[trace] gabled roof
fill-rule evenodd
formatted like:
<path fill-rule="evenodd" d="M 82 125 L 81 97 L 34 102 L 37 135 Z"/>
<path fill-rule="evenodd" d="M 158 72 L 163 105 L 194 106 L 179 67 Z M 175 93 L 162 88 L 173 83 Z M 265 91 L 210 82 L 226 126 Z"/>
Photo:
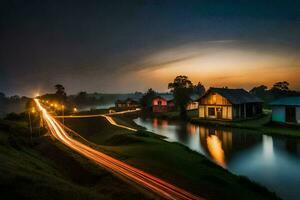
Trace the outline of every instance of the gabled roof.
<path fill-rule="evenodd" d="M 121 104 L 125 104 L 129 102 L 132 103 L 136 104 L 139 102 L 135 100 L 132 99 L 132 98 L 128 98 L 124 100 L 122 100 L 118 99 L 116 102 L 116 103 Z"/>
<path fill-rule="evenodd" d="M 173 99 L 173 95 L 171 94 L 161 94 L 155 97 L 156 98 L 162 98 L 166 100 L 167 101 L 172 100 Z"/>
<path fill-rule="evenodd" d="M 300 96 L 296 97 L 288 97 L 275 100 L 274 101 L 269 104 L 275 106 L 278 105 L 294 106 L 300 106 Z"/>
<path fill-rule="evenodd" d="M 254 95 L 250 93 L 243 89 L 238 89 L 220 88 L 213 88 L 211 87 L 205 94 L 205 95 L 200 98 L 200 99 L 204 97 L 208 94 L 212 92 L 218 93 L 219 94 L 224 97 L 230 102 L 233 104 L 239 104 L 250 103 L 254 103 L 263 102 L 261 99 Z"/>

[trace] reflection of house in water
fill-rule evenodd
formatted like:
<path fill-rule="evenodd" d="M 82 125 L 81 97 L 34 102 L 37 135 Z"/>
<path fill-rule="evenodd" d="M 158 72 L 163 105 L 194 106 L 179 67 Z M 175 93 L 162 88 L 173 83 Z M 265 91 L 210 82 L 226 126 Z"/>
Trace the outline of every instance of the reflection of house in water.
<path fill-rule="evenodd" d="M 196 134 L 197 134 L 197 128 L 198 126 L 194 124 L 191 123 L 187 123 L 187 133 L 189 134 L 193 134 L 191 135 Z"/>
<path fill-rule="evenodd" d="M 163 128 L 167 128 L 168 124 L 168 121 L 166 120 L 160 120 L 156 118 L 153 118 L 152 121 L 152 125 L 154 128 L 158 128 L 158 126 L 161 126 Z"/>
<path fill-rule="evenodd" d="M 211 128 L 200 127 L 199 129 L 200 139 L 201 144 L 203 148 L 208 154 L 212 156 L 212 159 L 216 159 L 213 154 L 217 154 L 216 153 L 217 150 L 220 155 L 222 150 L 224 153 L 224 157 L 225 163 L 236 153 L 242 150 L 247 149 L 252 146 L 259 143 L 262 139 L 262 136 L 257 134 L 248 134 L 243 131 L 247 131 L 248 130 L 230 129 L 225 129 L 223 130 Z M 219 148 L 218 143 L 219 141 L 221 145 Z M 216 160 L 217 163 L 220 163 L 220 160 Z"/>

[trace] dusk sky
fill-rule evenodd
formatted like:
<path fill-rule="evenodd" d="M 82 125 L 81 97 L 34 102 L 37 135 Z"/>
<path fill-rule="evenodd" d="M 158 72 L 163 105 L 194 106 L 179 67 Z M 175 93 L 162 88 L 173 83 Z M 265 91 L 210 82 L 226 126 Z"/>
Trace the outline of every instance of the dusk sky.
<path fill-rule="evenodd" d="M 300 90 L 300 1 L 264 1 L 260 0 L 244 1 L 201 1 L 184 0 L 180 1 L 155 0 L 151 1 L 142 0 L 106 1 L 46 1 L 18 1 L 0 1 L 0 90 L 6 94 L 33 95 L 36 91 L 43 92 L 50 92 L 54 90 L 53 85 L 59 83 L 65 86 L 68 94 L 76 93 L 83 90 L 90 92 L 105 92 L 109 93 L 143 91 L 151 87 L 159 91 L 167 91 L 167 83 L 173 80 L 176 75 L 187 75 L 194 83 L 201 82 L 207 87 L 212 86 L 224 86 L 250 89 L 254 86 L 263 84 L 270 86 L 277 81 L 287 80 L 291 84 L 291 88 Z"/>

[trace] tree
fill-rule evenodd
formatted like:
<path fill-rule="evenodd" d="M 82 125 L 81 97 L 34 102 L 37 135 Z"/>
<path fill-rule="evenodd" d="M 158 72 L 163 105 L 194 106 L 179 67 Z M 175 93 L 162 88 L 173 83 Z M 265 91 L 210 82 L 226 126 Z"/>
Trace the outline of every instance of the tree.
<path fill-rule="evenodd" d="M 75 102 L 78 104 L 87 104 L 88 102 L 88 96 L 87 92 L 83 91 L 79 92 L 75 98 Z"/>
<path fill-rule="evenodd" d="M 267 88 L 268 90 L 267 86 L 263 85 L 262 85 L 255 87 L 250 90 L 250 93 L 260 97 L 263 96 L 265 96 L 268 91 Z"/>
<path fill-rule="evenodd" d="M 276 82 L 273 86 L 271 90 L 287 91 L 289 91 L 289 83 L 286 81 L 282 81 L 280 82 Z"/>
<path fill-rule="evenodd" d="M 150 106 L 153 99 L 154 97 L 155 99 L 156 93 L 151 87 L 142 97 L 140 100 L 140 103 L 143 108 L 148 108 Z"/>
<path fill-rule="evenodd" d="M 205 92 L 206 91 L 204 85 L 203 86 L 201 82 L 198 82 L 198 84 L 194 86 L 193 91 L 194 93 L 200 96 L 202 96 Z"/>
<path fill-rule="evenodd" d="M 185 118 L 186 116 L 186 107 L 188 103 L 190 100 L 190 95 L 192 94 L 193 90 L 193 85 L 191 81 L 189 80 L 187 76 L 182 75 L 175 77 L 174 81 L 168 84 L 168 89 L 171 89 L 171 91 L 173 94 L 175 103 L 179 108 L 181 117 Z"/>
<path fill-rule="evenodd" d="M 0 103 L 1 103 L 5 102 L 7 98 L 6 97 L 4 93 L 0 92 Z"/>
<path fill-rule="evenodd" d="M 65 87 L 64 89 L 63 85 L 59 84 L 57 84 L 54 86 L 56 90 L 56 93 L 55 93 L 58 99 L 63 102 L 66 100 L 66 96 L 67 96 L 65 91 Z"/>

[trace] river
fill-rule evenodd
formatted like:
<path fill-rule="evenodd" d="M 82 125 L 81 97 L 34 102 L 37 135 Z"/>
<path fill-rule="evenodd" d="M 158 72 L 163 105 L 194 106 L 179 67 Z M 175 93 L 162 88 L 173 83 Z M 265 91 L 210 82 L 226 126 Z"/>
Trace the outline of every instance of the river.
<path fill-rule="evenodd" d="M 159 119 L 155 118 L 136 118 L 134 121 L 138 124 L 145 127 L 150 131 L 167 137 L 166 141 L 174 142 L 178 142 L 203 155 L 219 165 L 238 175 L 243 175 L 265 186 L 271 190 L 276 192 L 282 199 L 293 200 L 299 199 L 300 195 L 300 140 L 291 138 L 263 135 L 254 131 L 241 129 L 223 128 L 214 128 L 196 125 L 186 122 Z"/>

